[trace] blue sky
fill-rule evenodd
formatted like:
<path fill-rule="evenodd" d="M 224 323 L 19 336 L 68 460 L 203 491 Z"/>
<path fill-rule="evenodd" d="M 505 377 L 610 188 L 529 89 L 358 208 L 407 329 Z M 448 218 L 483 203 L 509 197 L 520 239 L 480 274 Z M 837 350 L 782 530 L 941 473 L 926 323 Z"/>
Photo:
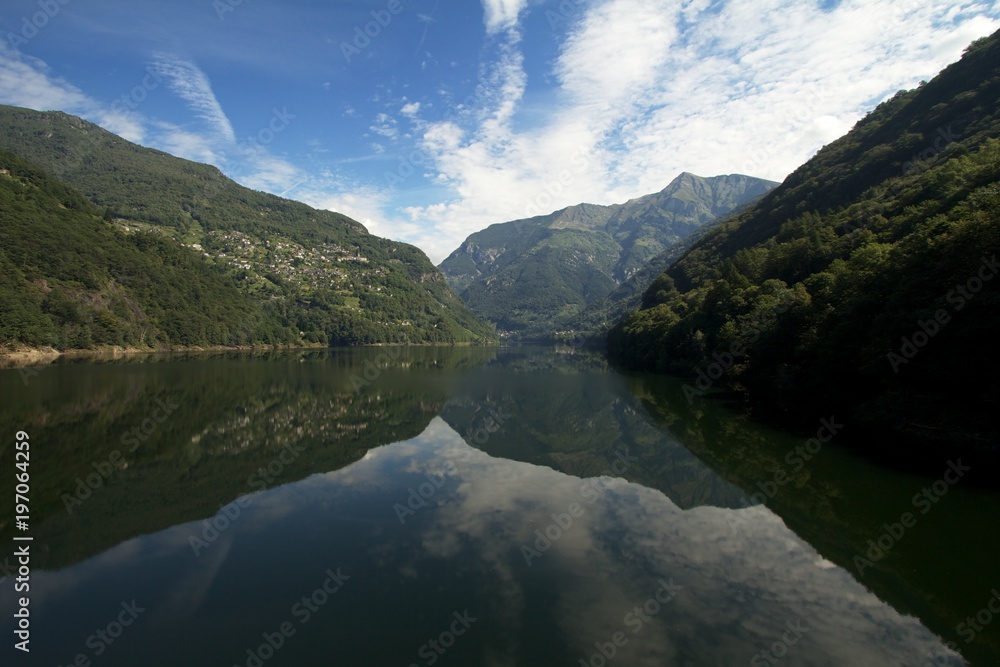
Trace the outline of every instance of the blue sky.
<path fill-rule="evenodd" d="M 660 190 L 683 170 L 706 176 L 740 173 L 780 180 L 896 90 L 933 77 L 975 39 L 1000 29 L 1000 1 L 944 2 L 930 0 L 313 0 L 4 0 L 0 16 L 0 102 L 39 109 L 59 109 L 82 116 L 137 143 L 214 165 L 245 185 L 352 215 L 376 234 L 417 244 L 438 263 L 470 234 L 490 224 L 548 212 L 582 201 L 611 204 Z"/>

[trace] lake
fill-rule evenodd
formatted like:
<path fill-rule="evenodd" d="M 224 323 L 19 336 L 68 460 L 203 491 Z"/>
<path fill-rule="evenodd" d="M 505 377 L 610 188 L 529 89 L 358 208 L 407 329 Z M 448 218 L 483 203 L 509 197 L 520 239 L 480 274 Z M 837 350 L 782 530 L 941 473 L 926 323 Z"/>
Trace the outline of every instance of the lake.
<path fill-rule="evenodd" d="M 888 470 L 851 453 L 851 424 L 832 414 L 815 414 L 815 430 L 796 434 L 758 425 L 716 399 L 686 397 L 682 380 L 615 371 L 597 354 L 577 349 L 519 348 L 389 348 L 285 352 L 253 355 L 161 355 L 119 363 L 60 363 L 37 370 L 1 370 L 4 478 L 14 469 L 14 433 L 25 430 L 31 441 L 31 526 L 26 533 L 15 531 L 12 480 L 0 502 L 4 566 L 10 574 L 15 535 L 30 535 L 30 656 L 15 650 L 13 573 L 1 584 L 5 665 L 195 665 L 554 666 L 787 665 L 1000 665 L 1000 496 L 979 486 L 966 461 L 943 458 L 937 477 Z"/>

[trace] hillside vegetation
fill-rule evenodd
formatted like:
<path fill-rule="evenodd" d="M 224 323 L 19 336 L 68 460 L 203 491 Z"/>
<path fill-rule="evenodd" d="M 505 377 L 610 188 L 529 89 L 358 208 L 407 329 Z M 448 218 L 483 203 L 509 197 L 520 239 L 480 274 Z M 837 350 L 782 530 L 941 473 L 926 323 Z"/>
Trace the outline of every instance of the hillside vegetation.
<path fill-rule="evenodd" d="M 186 249 L 157 234 L 126 234 L 105 221 L 97 208 L 79 194 L 18 157 L 0 149 L 0 341 L 8 345 L 49 346 L 61 349 L 83 349 L 99 346 L 151 347 L 170 346 L 275 344 L 295 342 L 299 338 L 268 304 L 258 303 Z"/>
<path fill-rule="evenodd" d="M 488 342 L 495 339 L 491 327 L 477 319 L 449 289 L 440 273 L 418 248 L 369 235 L 362 225 L 344 216 L 239 186 L 213 168 L 135 145 L 80 119 L 58 112 L 45 113 L 0 106 L 0 147 L 24 159 L 12 168 L 37 185 L 30 197 L 39 215 L 24 210 L 0 220 L 1 234 L 31 239 L 48 238 L 62 243 L 61 253 L 76 257 L 73 278 L 64 278 L 65 262 L 56 262 L 54 253 L 34 253 L 31 265 L 20 265 L 24 258 L 14 246 L 31 248 L 30 242 L 5 245 L 6 259 L 30 274 L 30 290 L 24 284 L 0 297 L 27 311 L 49 308 L 43 301 L 66 297 L 65 311 L 106 311 L 114 315 L 85 335 L 78 335 L 65 317 L 51 319 L 43 336 L 40 329 L 9 328 L 0 342 L 36 345 L 41 341 L 64 349 L 107 343 L 141 345 L 217 345 L 301 342 L 331 344 Z M 141 251 L 171 257 L 172 275 L 145 271 L 147 260 L 139 261 L 150 302 L 127 290 L 124 297 L 138 312 L 126 317 L 127 306 L 113 305 L 115 289 L 124 288 L 122 257 L 91 252 L 111 238 Z M 52 188 L 79 191 L 72 210 L 87 218 L 86 232 L 67 233 L 84 219 L 54 215 L 59 203 L 48 195 Z M 202 314 L 174 318 L 152 301 L 171 299 Z M 49 279 L 82 283 L 40 300 Z M 155 332 L 127 324 L 129 316 L 154 325 Z M 81 273 L 96 276 L 88 283 L 79 280 Z M 201 297 L 194 299 L 194 290 L 200 285 Z M 228 316 L 217 311 L 231 307 Z"/>
<path fill-rule="evenodd" d="M 885 101 L 841 139 L 829 145 L 760 202 L 711 231 L 645 292 L 642 309 L 625 319 L 608 337 L 612 357 L 627 366 L 690 375 L 689 399 L 722 385 L 747 389 L 758 404 L 804 420 L 830 414 L 914 441 L 994 446 L 999 432 L 992 415 L 1000 399 L 995 332 L 1000 321 L 1000 295 L 997 260 L 1000 238 L 1000 36 L 974 42 L 963 58 L 930 82 Z"/>

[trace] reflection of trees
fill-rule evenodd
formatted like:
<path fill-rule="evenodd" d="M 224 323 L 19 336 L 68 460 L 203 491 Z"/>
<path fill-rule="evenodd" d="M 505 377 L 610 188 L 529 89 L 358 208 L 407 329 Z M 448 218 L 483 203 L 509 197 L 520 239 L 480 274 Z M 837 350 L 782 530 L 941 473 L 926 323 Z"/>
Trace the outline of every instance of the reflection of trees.
<path fill-rule="evenodd" d="M 984 605 L 994 584 L 996 539 L 985 538 L 980 517 L 1000 514 L 1000 499 L 975 489 L 961 488 L 948 495 L 947 503 L 923 515 L 911 504 L 912 496 L 934 480 L 923 479 L 882 468 L 843 449 L 852 440 L 850 425 L 799 470 L 785 458 L 813 434 L 795 435 L 765 428 L 715 400 L 697 397 L 692 405 L 683 394 L 683 379 L 630 375 L 631 391 L 642 400 L 656 420 L 723 478 L 761 500 L 784 520 L 788 526 L 830 560 L 845 569 L 898 610 L 917 616 L 937 634 L 960 645 L 965 656 L 993 665 L 1000 650 L 997 634 L 980 633 L 975 644 L 967 645 L 954 631 L 959 621 Z M 869 540 L 875 540 L 907 510 L 917 515 L 917 525 L 860 576 L 853 557 L 869 550 Z M 779 470 L 790 477 L 786 483 L 769 487 Z M 961 572 L 955 572 L 956 550 L 961 551 Z"/>
<path fill-rule="evenodd" d="M 314 473 L 339 469 L 361 458 L 369 449 L 418 436 L 445 404 L 448 383 L 441 381 L 451 370 L 480 364 L 492 351 L 470 348 L 377 348 L 360 350 L 295 352 L 272 355 L 174 358 L 174 363 L 64 365 L 45 369 L 25 388 L 15 371 L 4 377 L 4 395 L 12 397 L 2 419 L 11 433 L 15 424 L 30 431 L 38 458 L 33 468 L 33 530 L 37 541 L 47 547 L 40 562 L 49 567 L 75 562 L 128 538 L 208 516 L 237 497 L 261 489 L 259 470 L 268 468 L 290 444 L 299 452 L 292 462 L 273 466 L 266 476 L 267 487 L 293 482 Z M 64 501 L 94 469 L 94 464 L 118 459 L 122 461 L 70 515 Z M 122 444 L 125 433 L 147 421 L 157 408 L 157 399 L 177 404 L 178 408 L 148 436 Z"/>

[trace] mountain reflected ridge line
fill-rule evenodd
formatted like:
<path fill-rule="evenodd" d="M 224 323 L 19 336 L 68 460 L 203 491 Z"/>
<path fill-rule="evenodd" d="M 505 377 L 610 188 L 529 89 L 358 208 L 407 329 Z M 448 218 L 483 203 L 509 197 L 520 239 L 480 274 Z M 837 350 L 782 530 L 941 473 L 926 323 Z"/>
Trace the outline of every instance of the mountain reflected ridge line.
<path fill-rule="evenodd" d="M 870 486 L 858 482 L 883 472 L 845 450 L 825 447 L 772 495 L 762 498 L 755 483 L 770 466 L 760 454 L 793 451 L 808 438 L 761 427 L 724 405 L 691 407 L 683 397 L 682 380 L 619 374 L 594 352 L 526 348 L 402 348 L 368 385 L 355 389 L 351 381 L 381 353 L 378 349 L 290 352 L 263 356 L 191 356 L 160 364 L 62 364 L 48 368 L 17 400 L 36 438 L 46 440 L 64 463 L 38 482 L 69 490 L 83 464 L 77 444 L 88 439 L 94 451 L 121 447 L 103 438 L 112 404 L 117 425 L 138 423 L 167 395 L 179 407 L 71 513 L 59 501 L 38 508 L 36 542 L 45 545 L 32 576 L 35 610 L 48 627 L 37 651 L 56 665 L 98 652 L 86 645 L 93 628 L 81 609 L 107 609 L 134 598 L 147 611 L 99 656 L 106 664 L 175 664 L 196 651 L 206 662 L 234 664 L 311 664 L 333 652 L 348 664 L 406 664 L 422 651 L 445 664 L 487 664 L 499 655 L 515 664 L 723 664 L 760 663 L 785 651 L 789 664 L 918 664 L 929 655 L 947 664 L 970 664 L 947 645 L 949 609 L 963 606 L 967 592 L 915 574 L 911 564 L 925 558 L 920 523 L 868 572 L 856 573 L 849 551 L 869 538 L 865 525 L 876 521 L 858 490 L 876 498 L 888 484 L 907 488 L 913 481 L 903 473 Z M 947 496 L 961 504 L 983 501 L 982 491 L 958 485 Z M 58 413 L 47 407 L 45 397 L 60 386 L 66 395 Z M 945 511 L 920 518 L 932 529 L 956 518 Z M 758 448 L 758 459 L 725 458 L 744 444 Z M 453 613 L 478 619 L 452 634 Z M 15 371 L 2 372 L 6 389 L 21 381 Z M 919 590 L 941 606 L 915 604 Z M 965 544 L 965 558 L 977 558 L 974 544 Z M 206 542 L 193 554 L 192 535 Z"/>

